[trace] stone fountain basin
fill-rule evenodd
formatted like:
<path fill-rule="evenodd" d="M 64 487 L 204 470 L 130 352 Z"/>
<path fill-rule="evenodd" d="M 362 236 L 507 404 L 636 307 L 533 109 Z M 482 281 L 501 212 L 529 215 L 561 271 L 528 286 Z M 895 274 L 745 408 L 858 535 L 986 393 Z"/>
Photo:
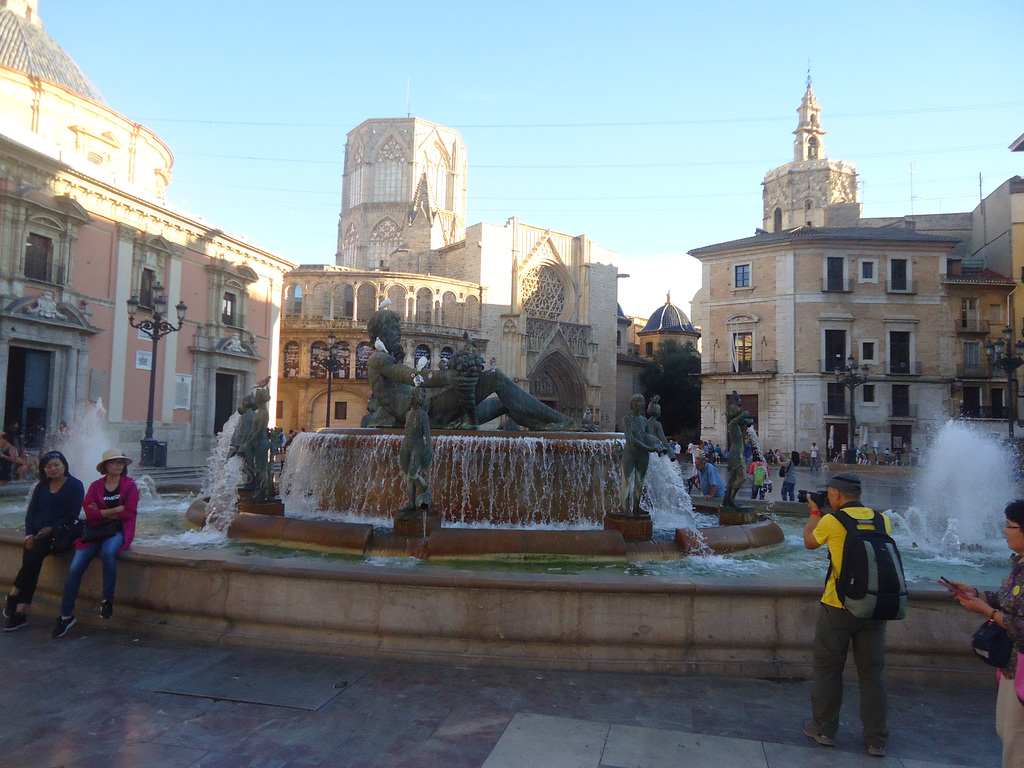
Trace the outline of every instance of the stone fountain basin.
<path fill-rule="evenodd" d="M 726 554 L 781 545 L 785 536 L 777 524 L 766 518 L 751 524 L 692 530 L 679 528 L 672 542 L 626 542 L 618 531 L 596 530 L 559 530 L 476 528 L 436 528 L 424 539 L 414 539 L 375 532 L 370 524 L 299 519 L 242 512 L 238 514 L 227 530 L 228 538 L 301 549 L 360 555 L 416 556 L 425 559 L 513 559 L 565 558 L 614 562 L 676 559 L 700 551 Z M 193 527 L 202 528 L 206 518 L 206 502 L 197 499 L 189 507 L 185 517 Z"/>

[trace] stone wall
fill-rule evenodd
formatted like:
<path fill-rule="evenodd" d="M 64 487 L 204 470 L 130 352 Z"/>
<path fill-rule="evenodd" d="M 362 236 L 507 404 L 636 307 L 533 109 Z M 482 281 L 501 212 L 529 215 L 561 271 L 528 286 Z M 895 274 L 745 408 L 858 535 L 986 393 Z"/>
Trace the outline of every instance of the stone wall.
<path fill-rule="evenodd" d="M 121 554 L 113 627 L 196 642 L 259 646 L 464 665 L 497 665 L 671 674 L 702 674 L 778 678 L 805 678 L 810 675 L 811 641 L 820 592 L 818 582 L 695 579 L 675 580 L 621 576 L 580 576 L 375 567 L 355 564 L 286 561 L 213 552 L 182 552 L 138 547 Z M 941 587 L 914 588 L 907 620 L 889 624 L 887 675 L 890 680 L 944 682 L 955 685 L 991 685 L 992 672 L 971 653 L 970 638 L 978 620 L 955 605 Z M 30 622 L 49 622 L 55 614 L 69 557 L 47 560 Z M 76 615 L 86 625 L 99 623 L 100 569 L 95 564 L 85 576 Z M 0 533 L 0 580 L 11 584 L 20 562 L 21 535 L 7 531 Z"/>

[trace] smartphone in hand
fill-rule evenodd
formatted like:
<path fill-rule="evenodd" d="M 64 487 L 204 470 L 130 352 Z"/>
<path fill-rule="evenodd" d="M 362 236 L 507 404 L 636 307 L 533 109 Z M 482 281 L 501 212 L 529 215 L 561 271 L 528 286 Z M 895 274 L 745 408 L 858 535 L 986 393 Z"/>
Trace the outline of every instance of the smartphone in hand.
<path fill-rule="evenodd" d="M 969 597 L 971 596 L 964 592 L 945 577 L 940 577 L 938 580 L 939 583 L 953 593 L 959 596 L 965 597 Z"/>

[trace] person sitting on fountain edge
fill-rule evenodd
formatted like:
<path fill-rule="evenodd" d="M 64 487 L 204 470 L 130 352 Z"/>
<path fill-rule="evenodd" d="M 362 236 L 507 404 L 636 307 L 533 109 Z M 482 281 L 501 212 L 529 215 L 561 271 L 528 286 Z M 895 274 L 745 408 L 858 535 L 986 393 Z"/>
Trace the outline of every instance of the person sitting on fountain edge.
<path fill-rule="evenodd" d="M 709 463 L 702 457 L 699 456 L 695 458 L 695 466 L 697 470 L 702 494 L 704 499 L 709 499 L 713 498 L 720 499 L 724 498 L 725 486 L 723 481 L 718 471 L 715 466 Z"/>
<path fill-rule="evenodd" d="M 363 422 L 364 427 L 402 427 L 409 408 L 414 376 L 419 375 L 425 388 L 439 390 L 428 399 L 426 405 L 431 427 L 442 429 L 475 429 L 480 425 L 507 414 L 518 424 L 528 430 L 569 431 L 597 431 L 593 423 L 568 417 L 545 405 L 521 388 L 498 368 L 485 369 L 483 359 L 472 346 L 472 338 L 467 335 L 467 346 L 458 353 L 466 361 L 460 366 L 438 371 L 424 370 L 418 371 L 403 363 L 401 319 L 397 313 L 388 309 L 380 309 L 373 314 L 366 326 L 375 350 L 367 361 L 368 377 L 375 404 L 373 415 Z"/>
<path fill-rule="evenodd" d="M 889 734 L 887 723 L 887 694 L 883 677 L 886 621 L 857 618 L 844 607 L 837 593 L 837 580 L 842 563 L 847 528 L 832 514 L 823 514 L 809 493 L 806 500 L 811 513 L 802 534 L 805 546 L 809 551 L 828 544 L 830 565 L 818 616 L 813 644 L 812 719 L 803 723 L 803 733 L 823 746 L 834 746 L 834 739 L 839 726 L 843 691 L 843 672 L 851 642 L 860 686 L 863 739 L 870 755 L 883 757 Z M 826 489 L 831 510 L 842 509 L 855 520 L 871 520 L 876 513 L 861 504 L 861 479 L 852 472 L 841 472 L 830 478 Z M 892 523 L 888 516 L 883 514 L 886 533 L 891 535 Z"/>

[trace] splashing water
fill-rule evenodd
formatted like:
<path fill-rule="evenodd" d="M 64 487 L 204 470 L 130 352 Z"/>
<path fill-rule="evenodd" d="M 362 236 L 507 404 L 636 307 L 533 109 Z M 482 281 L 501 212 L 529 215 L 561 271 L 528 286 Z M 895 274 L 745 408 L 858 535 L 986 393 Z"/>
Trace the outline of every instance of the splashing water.
<path fill-rule="evenodd" d="M 696 528 L 692 500 L 677 462 L 672 462 L 669 456 L 651 455 L 651 457 L 640 506 L 651 515 L 653 523 L 656 529 Z"/>
<path fill-rule="evenodd" d="M 909 533 L 917 545 L 937 553 L 950 554 L 964 547 L 978 547 L 1000 542 L 1004 505 L 1023 494 L 1013 474 L 1013 453 L 1007 445 L 990 434 L 979 431 L 962 422 L 950 421 L 943 426 L 934 442 L 924 451 L 911 505 L 904 514 L 893 513 L 894 519 L 905 532 Z"/>
<path fill-rule="evenodd" d="M 207 470 L 201 494 L 205 498 L 209 498 L 205 530 L 210 528 L 224 532 L 238 514 L 238 486 L 244 482 L 241 456 L 231 456 L 231 439 L 240 416 L 237 412 L 231 415 L 217 437 L 217 443 L 207 462 Z"/>
<path fill-rule="evenodd" d="M 117 438 L 107 420 L 107 412 L 101 400 L 81 404 L 77 409 L 66 434 L 55 441 L 55 448 L 63 453 L 68 461 L 70 473 L 88 485 L 92 477 L 96 474 L 95 467 L 100 461 L 104 452 L 111 448 L 120 448 Z"/>

